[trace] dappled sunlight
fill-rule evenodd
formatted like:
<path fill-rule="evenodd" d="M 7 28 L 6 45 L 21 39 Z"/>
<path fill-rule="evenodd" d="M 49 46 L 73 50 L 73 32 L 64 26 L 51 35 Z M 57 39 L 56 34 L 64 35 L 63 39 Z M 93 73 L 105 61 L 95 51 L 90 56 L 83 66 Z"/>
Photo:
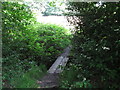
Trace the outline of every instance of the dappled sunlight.
<path fill-rule="evenodd" d="M 63 27 L 67 29 L 71 29 L 72 28 L 69 24 L 65 16 L 47 16 L 37 15 L 36 18 L 38 22 L 48 24 L 46 23 L 58 25 Z M 67 30 L 67 33 L 70 34 L 71 34 L 70 30 Z"/>
<path fill-rule="evenodd" d="M 106 3 L 101 0 L 98 2 L 79 3 L 73 2 L 62 2 L 66 0 L 40 0 L 46 2 L 34 2 L 37 0 L 22 0 L 23 2 L 1 2 L 2 10 L 2 37 L 2 53 L 2 64 L 4 64 L 2 67 L 2 88 L 63 88 L 67 89 L 80 88 L 119 88 L 120 84 L 119 83 L 119 70 L 120 72 L 119 56 L 120 42 L 119 38 L 120 32 L 119 33 L 120 27 L 119 23 L 120 13 L 120 2 L 110 3 Z M 10 1 L 6 0 L 4 1 Z"/>
<path fill-rule="evenodd" d="M 2 13 L 3 15 L 2 20 L 3 20 L 2 24 L 3 26 L 2 30 L 3 34 L 4 37 L 2 38 L 3 42 L 2 41 L 3 46 L 2 51 L 3 49 L 3 56 L 2 58 L 4 66 L 2 67 L 3 73 L 3 79 L 2 77 L 3 85 L 2 83 L 3 88 L 34 88 L 38 87 L 36 82 L 41 76 L 42 75 L 46 73 L 46 69 L 48 69 L 56 59 L 68 45 L 71 43 L 70 39 L 70 35 L 66 34 L 66 33 L 68 29 L 66 29 L 57 25 L 53 24 L 48 24 L 38 23 L 35 18 L 35 14 L 34 16 L 33 13 L 36 11 L 38 11 L 33 9 L 34 12 L 32 13 L 32 9 L 30 9 L 27 5 L 23 4 L 7 2 L 3 2 L 5 3 L 2 3 L 3 8 Z M 50 18 L 49 21 L 52 21 Z M 43 17 L 42 19 L 39 19 L 42 21 Z M 48 20 L 47 18 L 46 22 Z"/>

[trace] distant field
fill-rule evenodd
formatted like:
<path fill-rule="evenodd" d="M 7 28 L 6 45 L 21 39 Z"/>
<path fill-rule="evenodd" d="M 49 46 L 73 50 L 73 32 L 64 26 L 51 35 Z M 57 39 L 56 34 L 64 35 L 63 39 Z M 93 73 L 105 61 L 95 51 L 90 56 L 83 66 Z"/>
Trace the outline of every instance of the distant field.
<path fill-rule="evenodd" d="M 60 25 L 64 27 L 69 29 L 70 27 L 68 22 L 67 21 L 66 17 L 64 16 L 37 16 L 37 20 L 38 22 L 47 23 L 55 24 Z"/>

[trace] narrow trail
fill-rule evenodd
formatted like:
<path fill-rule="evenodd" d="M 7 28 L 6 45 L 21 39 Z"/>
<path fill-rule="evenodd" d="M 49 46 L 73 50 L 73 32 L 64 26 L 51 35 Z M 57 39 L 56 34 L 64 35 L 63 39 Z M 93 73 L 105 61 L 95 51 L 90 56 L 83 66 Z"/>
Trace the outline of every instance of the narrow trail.
<path fill-rule="evenodd" d="M 64 51 L 56 60 L 50 68 L 45 76 L 40 80 L 38 82 L 40 86 L 39 88 L 54 88 L 59 86 L 59 73 L 60 73 L 64 70 L 59 67 L 60 66 L 65 67 L 66 64 L 68 60 L 68 57 L 66 56 L 68 56 L 70 51 L 72 47 L 70 46 L 68 46 L 68 47 L 64 49 Z"/>

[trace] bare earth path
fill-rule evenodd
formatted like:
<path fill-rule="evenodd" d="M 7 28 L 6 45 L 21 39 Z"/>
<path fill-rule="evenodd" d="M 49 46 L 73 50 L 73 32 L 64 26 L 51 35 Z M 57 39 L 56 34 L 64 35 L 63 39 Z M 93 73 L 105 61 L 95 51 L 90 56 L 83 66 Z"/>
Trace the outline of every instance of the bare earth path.
<path fill-rule="evenodd" d="M 55 62 L 50 68 L 48 71 L 48 73 L 39 81 L 38 82 L 40 86 L 39 88 L 52 88 L 60 86 L 59 85 L 59 73 L 62 72 L 62 69 L 59 68 L 59 65 L 64 66 L 66 65 L 68 59 L 67 55 L 68 57 L 71 47 L 70 45 L 69 48 L 68 46 L 65 50 L 64 48 L 64 52 L 59 56 Z M 56 67 L 57 65 L 57 69 Z M 61 57 L 63 58 L 60 58 Z"/>

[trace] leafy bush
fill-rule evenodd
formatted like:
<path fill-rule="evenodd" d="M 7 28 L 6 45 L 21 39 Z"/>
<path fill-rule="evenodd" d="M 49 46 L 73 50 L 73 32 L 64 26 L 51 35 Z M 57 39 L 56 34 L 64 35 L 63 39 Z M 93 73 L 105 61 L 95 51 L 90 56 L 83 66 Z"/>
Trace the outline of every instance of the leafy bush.
<path fill-rule="evenodd" d="M 47 63 L 50 64 L 48 63 L 53 63 L 58 56 L 63 50 L 66 47 L 70 44 L 70 36 L 67 34 L 68 30 L 62 27 L 54 25 L 48 24 L 39 24 L 39 23 L 35 25 L 33 30 L 36 30 L 37 34 L 36 38 L 34 35 L 34 39 L 35 37 L 33 44 L 31 42 L 31 47 L 32 51 L 34 49 L 35 52 L 40 56 L 41 60 L 40 62 L 39 60 L 40 63 L 43 62 L 47 64 Z"/>
<path fill-rule="evenodd" d="M 73 88 L 92 88 L 92 86 L 89 80 L 88 80 L 81 74 L 79 73 L 82 73 L 82 69 L 80 65 L 76 65 L 71 63 L 69 63 L 67 67 L 65 69 L 60 75 L 61 76 L 60 81 L 60 88 L 72 89 Z"/>
<path fill-rule="evenodd" d="M 11 87 L 10 84 L 11 79 L 18 77 L 31 67 L 31 65 L 27 59 L 23 57 L 24 54 L 25 53 L 26 53 L 29 48 L 27 48 L 26 42 L 23 41 L 23 37 L 25 33 L 23 33 L 27 31 L 26 25 L 30 25 L 31 22 L 34 22 L 33 17 L 30 10 L 26 5 L 22 4 L 7 2 L 2 2 L 2 33 L 4 37 L 2 39 L 3 46 L 2 49 L 3 53 L 2 57 L 3 57 L 2 61 L 3 65 L 3 85 L 6 87 Z M 24 50 L 24 53 L 23 52 Z"/>
<path fill-rule="evenodd" d="M 2 38 L 3 42 L 3 49 L 2 47 L 3 55 L 3 62 L 2 60 L 3 66 L 3 86 L 6 87 L 10 87 L 14 86 L 12 82 L 14 79 L 18 78 L 17 80 L 19 81 L 19 77 L 20 77 L 26 72 L 32 68 L 32 65 L 36 65 L 41 67 L 41 64 L 46 65 L 48 69 L 50 67 L 52 63 L 65 47 L 70 44 L 69 36 L 64 28 L 54 25 L 49 25 L 37 23 L 34 17 L 33 16 L 31 11 L 28 6 L 27 6 L 23 4 L 7 2 L 2 2 L 2 15 L 3 13 L 2 22 L 2 29 L 3 35 L 4 37 Z M 26 77 L 22 79 L 26 79 L 26 83 L 27 82 L 32 80 L 28 77 L 25 73 Z M 33 70 L 39 70 L 37 68 Z M 33 83 L 31 82 L 30 86 Z M 25 85 L 20 86 L 21 87 Z"/>
<path fill-rule="evenodd" d="M 80 73 L 75 76 L 83 74 L 82 75 L 88 80 L 90 80 L 90 82 L 93 86 L 94 87 L 101 87 L 118 88 L 119 86 L 119 78 L 120 66 L 119 61 L 120 55 L 119 57 L 120 41 L 119 39 L 120 35 L 120 27 L 119 23 L 120 19 L 120 2 L 110 3 L 102 3 L 102 5 L 97 7 L 96 8 L 96 3 L 91 2 L 87 3 L 80 3 L 71 2 L 69 5 L 68 10 L 72 12 L 67 15 L 69 15 L 68 18 L 69 22 L 73 24 L 75 27 L 76 28 L 73 39 L 73 43 L 74 53 L 73 58 L 75 58 L 73 62 L 72 60 L 73 63 L 78 65 L 81 64 L 81 67 L 82 69 Z"/>

